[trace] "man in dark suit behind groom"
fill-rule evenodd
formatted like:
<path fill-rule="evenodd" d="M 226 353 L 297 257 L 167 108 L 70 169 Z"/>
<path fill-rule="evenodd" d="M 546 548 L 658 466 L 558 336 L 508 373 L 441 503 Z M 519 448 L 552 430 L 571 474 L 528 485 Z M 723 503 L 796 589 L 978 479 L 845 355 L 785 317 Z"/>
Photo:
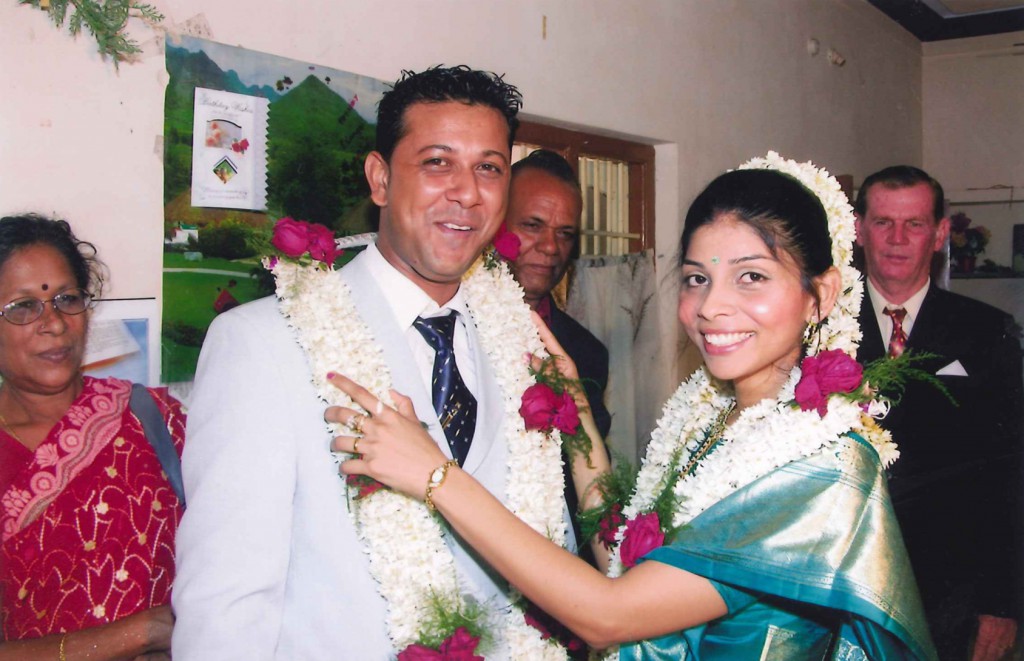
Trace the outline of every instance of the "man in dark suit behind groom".
<path fill-rule="evenodd" d="M 540 315 L 577 366 L 598 429 L 602 436 L 607 436 L 611 422 L 611 416 L 604 403 L 604 392 L 608 381 L 609 357 L 607 349 L 592 333 L 558 307 L 552 299 L 551 292 L 563 277 L 578 249 L 582 207 L 581 191 L 575 174 L 568 162 L 559 154 L 546 150 L 536 150 L 513 165 L 506 222 L 507 229 L 520 238 L 520 253 L 511 265 L 513 274 L 524 290 L 524 301 Z M 566 496 L 578 540 L 580 532 L 576 516 L 577 500 L 571 474 L 565 462 Z M 590 560 L 589 547 L 581 542 L 580 555 Z"/>
<path fill-rule="evenodd" d="M 889 473 L 890 490 L 941 660 L 995 661 L 1005 656 L 1016 640 L 1022 597 L 1022 451 L 1024 392 L 1019 328 L 1011 316 L 987 304 L 938 288 L 929 275 L 934 253 L 943 248 L 950 230 L 941 186 L 925 172 L 909 166 L 894 166 L 868 176 L 856 197 L 857 243 L 863 250 L 868 283 L 859 321 L 865 335 L 857 357 L 864 362 L 902 351 L 936 354 L 919 366 L 938 377 L 958 404 L 954 406 L 936 387 L 920 382 L 910 383 L 900 401 L 881 423 L 892 432 L 902 454 Z"/>

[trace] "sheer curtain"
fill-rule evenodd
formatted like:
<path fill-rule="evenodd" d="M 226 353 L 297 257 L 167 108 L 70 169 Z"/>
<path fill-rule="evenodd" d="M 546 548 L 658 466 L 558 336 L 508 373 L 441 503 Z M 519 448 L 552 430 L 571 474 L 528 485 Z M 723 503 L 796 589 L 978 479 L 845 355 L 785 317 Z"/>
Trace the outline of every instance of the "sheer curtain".
<path fill-rule="evenodd" d="M 675 347 L 660 341 L 657 290 L 653 251 L 649 250 L 641 253 L 614 257 L 584 257 L 577 260 L 574 276 L 567 299 L 567 312 L 597 336 L 608 348 L 610 356 L 609 384 L 606 393 L 606 403 L 612 415 L 612 425 L 608 440 L 611 450 L 635 463 L 639 461 L 658 416 L 675 372 Z"/>

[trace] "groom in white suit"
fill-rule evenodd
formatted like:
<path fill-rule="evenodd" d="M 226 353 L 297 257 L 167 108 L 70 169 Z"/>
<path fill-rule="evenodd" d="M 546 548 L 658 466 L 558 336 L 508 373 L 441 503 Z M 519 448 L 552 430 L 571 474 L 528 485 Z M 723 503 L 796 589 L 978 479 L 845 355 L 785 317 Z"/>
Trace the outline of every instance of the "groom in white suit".
<path fill-rule="evenodd" d="M 395 656 L 385 623 L 386 607 L 370 574 L 367 558 L 348 513 L 344 483 L 329 452 L 330 438 L 323 421 L 324 405 L 312 384 L 306 356 L 271 297 L 222 314 L 210 328 L 200 359 L 188 423 L 188 441 L 183 462 L 188 508 L 178 532 L 173 653 L 176 660 L 385 660 Z M 414 319 L 456 311 L 455 360 L 466 385 L 477 401 L 475 428 L 463 468 L 503 498 L 507 451 L 501 433 L 505 420 L 493 369 L 483 352 L 460 289 L 460 279 L 488 243 L 505 215 L 512 143 L 521 99 L 517 90 L 492 74 L 457 67 L 405 73 L 379 105 L 376 150 L 366 158 L 365 171 L 381 217 L 378 241 L 334 276 L 345 279 L 356 309 L 382 349 L 396 389 L 412 397 L 421 420 L 432 414 L 431 375 L 434 352 L 413 325 Z M 491 605 L 506 603 L 507 585 L 455 540 L 449 540 L 463 587 Z M 430 425 L 440 446 L 452 454 L 439 425 Z M 501 658 L 500 648 L 488 656 Z"/>

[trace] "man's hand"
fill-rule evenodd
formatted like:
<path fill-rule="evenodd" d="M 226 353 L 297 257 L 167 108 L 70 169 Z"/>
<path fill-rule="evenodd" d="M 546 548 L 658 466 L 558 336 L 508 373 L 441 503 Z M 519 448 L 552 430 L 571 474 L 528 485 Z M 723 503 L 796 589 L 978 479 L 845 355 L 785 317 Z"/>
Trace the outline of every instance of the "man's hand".
<path fill-rule="evenodd" d="M 1004 658 L 1013 647 L 1015 643 L 1017 634 L 1017 621 L 1013 619 L 987 615 L 978 615 L 978 631 L 970 661 L 998 661 Z"/>

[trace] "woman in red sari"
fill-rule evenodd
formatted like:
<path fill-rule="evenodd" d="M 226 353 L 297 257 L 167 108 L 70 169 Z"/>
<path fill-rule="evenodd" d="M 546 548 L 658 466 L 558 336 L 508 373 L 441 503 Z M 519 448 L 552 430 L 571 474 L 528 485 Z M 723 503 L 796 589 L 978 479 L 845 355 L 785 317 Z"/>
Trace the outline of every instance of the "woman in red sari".
<path fill-rule="evenodd" d="M 169 604 L 174 565 L 174 534 L 183 510 L 129 405 L 131 382 L 85 377 L 81 373 L 91 301 L 102 283 L 93 245 L 77 240 L 66 222 L 30 215 L 0 219 L 0 451 L 0 609 L 4 643 L 0 643 L 0 659 L 63 661 L 169 658 L 173 618 Z M 184 416 L 178 403 L 163 390 L 150 390 L 180 455 L 184 434 Z"/>

